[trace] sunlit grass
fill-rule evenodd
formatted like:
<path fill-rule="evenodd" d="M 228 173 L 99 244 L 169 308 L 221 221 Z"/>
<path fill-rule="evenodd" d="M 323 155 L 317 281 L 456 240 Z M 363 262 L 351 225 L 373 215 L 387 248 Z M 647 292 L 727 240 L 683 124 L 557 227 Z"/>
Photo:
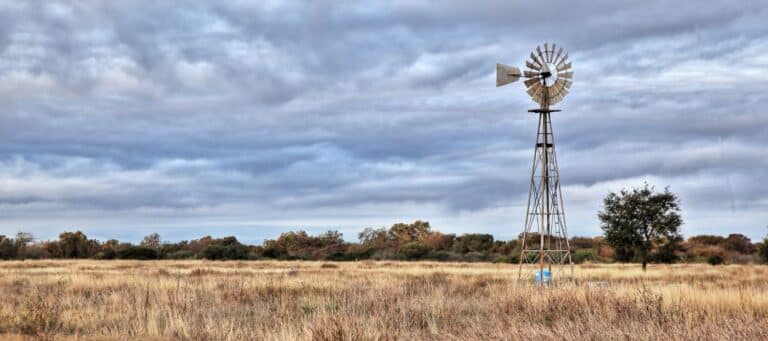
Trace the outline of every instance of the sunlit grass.
<path fill-rule="evenodd" d="M 519 282 L 517 265 L 494 264 L 413 262 L 351 262 L 347 263 L 259 261 L 249 262 L 169 261 L 13 261 L 0 263 L 0 334 L 19 337 L 25 335 L 60 338 L 137 339 L 264 339 L 271 340 L 304 339 L 326 340 L 395 339 L 529 339 L 535 337 L 593 339 L 768 339 L 768 266 L 651 265 L 645 274 L 638 265 L 586 265 L 556 273 L 554 286 L 546 290 L 532 285 L 531 269 L 524 270 L 526 280 Z"/>

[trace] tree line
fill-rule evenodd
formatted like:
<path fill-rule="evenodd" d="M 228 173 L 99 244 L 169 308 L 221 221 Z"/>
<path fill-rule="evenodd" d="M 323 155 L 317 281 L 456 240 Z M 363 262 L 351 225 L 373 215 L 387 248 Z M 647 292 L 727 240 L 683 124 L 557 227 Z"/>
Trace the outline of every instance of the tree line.
<path fill-rule="evenodd" d="M 433 230 L 427 221 L 417 221 L 410 223 L 397 223 L 388 228 L 368 228 L 359 233 L 357 242 L 346 242 L 338 231 L 329 231 L 315 236 L 303 231 L 285 232 L 275 239 L 266 240 L 260 245 L 244 245 L 234 236 L 215 238 L 208 236 L 197 239 L 174 242 L 163 242 L 157 233 L 150 234 L 137 244 L 115 240 L 100 241 L 88 238 L 82 231 L 60 233 L 58 240 L 35 241 L 31 234 L 22 232 L 13 237 L 0 235 L 0 259 L 137 259 L 141 260 L 168 259 L 246 260 L 253 259 L 351 261 L 356 260 L 420 260 L 517 263 L 520 259 L 520 239 L 505 241 L 497 240 L 490 234 L 448 234 Z M 671 253 L 668 248 L 654 248 L 650 251 L 648 261 L 654 263 L 695 262 L 709 262 L 713 264 L 768 262 L 768 240 L 755 243 L 742 234 L 731 234 L 727 236 L 698 235 L 679 242 Z M 640 262 L 641 258 L 613 246 L 605 236 L 593 237 L 574 237 L 569 239 L 574 262 Z M 528 243 L 535 247 L 539 239 L 538 234 L 529 234 Z"/>
<path fill-rule="evenodd" d="M 340 232 L 332 230 L 318 235 L 311 235 L 304 231 L 294 231 L 283 233 L 275 239 L 267 239 L 260 245 L 245 245 L 233 236 L 214 238 L 210 236 L 177 242 L 164 242 L 156 232 L 148 235 L 137 245 L 112 239 L 103 242 L 89 238 L 81 231 L 60 233 L 58 240 L 35 240 L 31 234 L 22 232 L 13 237 L 0 235 L 0 259 L 137 259 L 141 260 L 170 259 L 246 260 L 253 259 L 350 261 L 355 260 L 418 260 L 519 263 L 523 236 L 507 241 L 497 240 L 490 234 L 471 233 L 458 235 L 443 233 L 433 229 L 428 222 L 418 220 L 411 223 L 397 223 L 388 228 L 367 228 L 358 234 L 358 242 L 346 242 Z M 684 240 L 679 231 L 682 221 L 677 196 L 668 189 L 658 192 L 646 185 L 638 188 L 628 189 L 605 196 L 603 209 L 598 214 L 604 235 L 596 237 L 573 237 L 569 240 L 573 262 L 641 262 L 644 268 L 647 263 L 706 262 L 711 264 L 768 262 L 768 235 L 764 240 L 754 243 L 743 234 L 731 234 L 727 236 L 699 235 Z M 532 232 L 526 236 L 526 245 L 535 250 L 541 236 Z"/>

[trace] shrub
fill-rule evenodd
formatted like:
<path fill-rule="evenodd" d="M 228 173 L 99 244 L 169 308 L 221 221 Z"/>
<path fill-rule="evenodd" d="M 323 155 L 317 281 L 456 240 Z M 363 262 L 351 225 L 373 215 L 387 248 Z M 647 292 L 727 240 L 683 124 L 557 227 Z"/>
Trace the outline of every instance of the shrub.
<path fill-rule="evenodd" d="M 189 250 L 182 250 L 180 251 L 171 252 L 166 254 L 165 253 L 165 258 L 170 259 L 191 259 L 195 258 L 195 253 Z"/>
<path fill-rule="evenodd" d="M 366 245 L 358 244 L 352 244 L 348 249 L 347 247 L 345 258 L 348 260 L 369 259 L 374 251 L 375 249 Z"/>
<path fill-rule="evenodd" d="M 460 254 L 448 251 L 444 251 L 432 251 L 427 254 L 422 258 L 427 259 L 441 261 L 458 261 L 462 259 L 462 255 Z"/>
<path fill-rule="evenodd" d="M 726 250 L 733 251 L 743 254 L 752 254 L 756 251 L 749 238 L 741 234 L 730 234 L 724 241 L 723 245 Z"/>
<path fill-rule="evenodd" d="M 572 258 L 573 256 L 573 262 L 578 264 L 583 263 L 587 261 L 592 262 L 596 261 L 597 258 L 594 252 L 590 250 L 577 250 L 577 251 L 573 253 Z"/>
<path fill-rule="evenodd" d="M 317 250 L 313 255 L 313 260 L 318 260 L 320 259 L 334 261 L 339 261 L 352 260 L 347 257 L 346 250 L 347 248 L 345 244 L 332 244 Z"/>
<path fill-rule="evenodd" d="M 493 245 L 494 240 L 492 235 L 488 234 L 465 234 L 456 238 L 452 246 L 453 251 L 462 253 L 473 252 L 482 252 L 489 251 Z"/>
<path fill-rule="evenodd" d="M 667 243 L 659 248 L 651 257 L 651 261 L 658 263 L 665 263 L 669 264 L 677 262 L 680 258 L 678 255 L 679 252 L 682 253 L 682 248 L 676 243 Z"/>
<path fill-rule="evenodd" d="M 595 241 L 593 238 L 585 237 L 573 237 L 570 241 L 570 246 L 576 249 L 590 249 L 594 247 L 595 245 Z"/>
<path fill-rule="evenodd" d="M 687 257 L 689 261 L 705 261 L 712 256 L 716 255 L 725 258 L 726 251 L 720 246 L 718 246 L 699 244 L 701 245 L 690 245 L 686 253 Z"/>
<path fill-rule="evenodd" d="M 754 255 L 737 254 L 732 256 L 731 256 L 728 262 L 728 263 L 733 264 L 750 264 L 755 262 L 756 258 Z"/>
<path fill-rule="evenodd" d="M 395 259 L 396 255 L 394 250 L 389 248 L 385 248 L 387 249 L 379 249 L 372 253 L 371 258 L 371 259 L 378 260 L 384 260 Z"/>
<path fill-rule="evenodd" d="M 723 264 L 725 260 L 723 256 L 719 254 L 712 254 L 714 255 L 710 255 L 707 259 L 707 263 L 711 265 L 719 265 Z"/>
<path fill-rule="evenodd" d="M 528 263 L 532 263 L 537 259 L 538 255 L 537 253 L 532 252 L 528 252 L 526 253 L 525 254 L 526 262 Z"/>
<path fill-rule="evenodd" d="M 502 256 L 494 260 L 495 263 L 504 263 L 517 264 L 521 261 L 520 260 L 519 254 L 512 254 L 508 255 Z"/>
<path fill-rule="evenodd" d="M 487 259 L 487 255 L 481 252 L 468 252 L 463 257 L 465 261 L 472 262 L 479 262 L 486 261 Z"/>
<path fill-rule="evenodd" d="M 117 251 L 116 258 L 121 259 L 126 259 L 147 260 L 158 259 L 158 252 L 155 250 L 150 248 L 137 246 L 132 246 L 121 250 Z"/>
<path fill-rule="evenodd" d="M 97 253 L 94 257 L 95 259 L 102 260 L 111 260 L 117 258 L 117 252 L 113 249 L 106 249 L 108 250 L 101 251 Z"/>
<path fill-rule="evenodd" d="M 760 245 L 759 243 L 758 249 L 758 253 L 759 257 L 763 263 L 768 263 L 768 237 L 766 237 Z"/>
<path fill-rule="evenodd" d="M 417 259 L 421 258 L 430 252 L 430 248 L 423 244 L 419 242 L 409 242 L 399 248 L 398 254 L 401 258 L 409 260 Z"/>
<path fill-rule="evenodd" d="M 203 258 L 211 260 L 227 260 L 244 259 L 248 259 L 248 250 L 247 246 L 239 244 L 234 244 L 225 246 L 217 245 L 210 245 L 206 247 L 203 251 Z"/>

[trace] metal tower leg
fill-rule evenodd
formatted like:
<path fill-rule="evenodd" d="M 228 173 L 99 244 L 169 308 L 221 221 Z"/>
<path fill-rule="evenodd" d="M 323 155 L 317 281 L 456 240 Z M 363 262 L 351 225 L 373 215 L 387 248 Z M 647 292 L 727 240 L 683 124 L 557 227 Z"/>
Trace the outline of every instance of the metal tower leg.
<path fill-rule="evenodd" d="M 531 111 L 539 113 L 539 118 L 526 213 L 525 223 L 522 236 L 519 270 L 519 276 L 521 278 L 525 264 L 537 264 L 539 272 L 545 269 L 552 271 L 552 266 L 569 264 L 573 274 L 573 266 L 564 213 L 564 209 L 551 122 L 551 111 L 546 104 L 539 109 Z M 528 241 L 533 233 L 537 233 L 538 245 L 533 244 Z"/>

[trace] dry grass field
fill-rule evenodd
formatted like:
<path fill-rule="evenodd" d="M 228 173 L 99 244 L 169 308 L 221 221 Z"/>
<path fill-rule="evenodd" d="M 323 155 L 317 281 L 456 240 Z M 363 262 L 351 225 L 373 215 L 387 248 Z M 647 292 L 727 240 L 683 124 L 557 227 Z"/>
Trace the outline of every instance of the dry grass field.
<path fill-rule="evenodd" d="M 404 340 L 547 339 L 657 339 L 768 340 L 768 267 L 764 266 L 653 265 L 643 274 L 637 265 L 586 265 L 577 267 L 574 274 L 546 290 L 518 281 L 516 265 L 488 264 L 368 262 L 330 263 L 323 262 L 99 261 L 0 261 L 0 337 L 4 339 L 66 339 L 315 340 Z"/>

